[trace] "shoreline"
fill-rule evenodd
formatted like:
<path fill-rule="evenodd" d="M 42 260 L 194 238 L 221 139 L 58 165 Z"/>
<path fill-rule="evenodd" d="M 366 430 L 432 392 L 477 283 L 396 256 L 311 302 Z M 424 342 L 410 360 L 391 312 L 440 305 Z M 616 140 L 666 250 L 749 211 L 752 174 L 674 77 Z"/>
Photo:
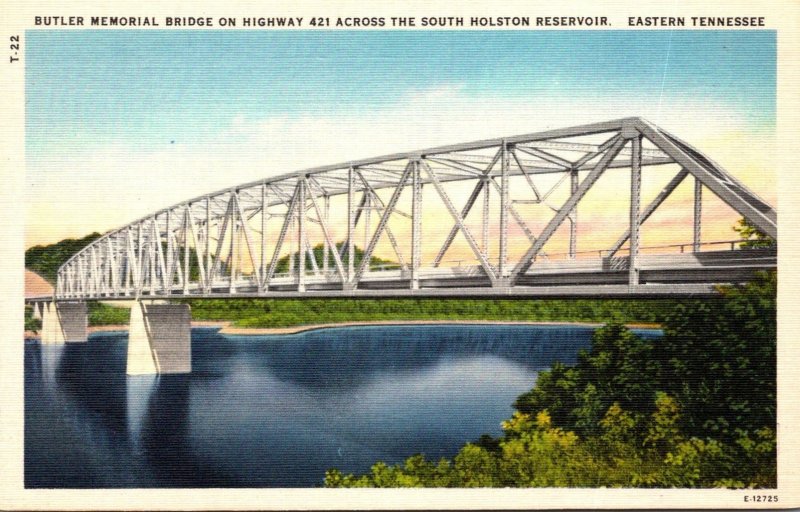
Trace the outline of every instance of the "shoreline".
<path fill-rule="evenodd" d="M 567 326 L 602 327 L 605 323 L 597 322 L 551 321 L 518 321 L 496 320 L 378 320 L 374 321 L 358 321 L 335 323 L 312 324 L 282 327 L 264 328 L 245 328 L 232 326 L 230 322 L 222 322 L 226 324 L 220 329 L 220 334 L 235 335 L 262 335 L 293 334 L 323 329 L 367 326 L 435 325 L 508 325 L 531 326 Z M 661 328 L 659 324 L 632 323 L 625 325 L 630 328 Z"/>
<path fill-rule="evenodd" d="M 390 320 L 360 321 L 301 325 L 281 327 L 239 327 L 233 326 L 231 321 L 222 321 L 194 320 L 190 323 L 192 328 L 203 327 L 219 328 L 219 333 L 227 335 L 273 335 L 294 334 L 322 329 L 356 327 L 382 326 L 423 325 L 480 325 L 484 324 L 503 325 L 538 326 L 568 326 L 601 327 L 606 324 L 602 322 L 550 321 L 517 321 L 495 320 Z M 86 333 L 122 331 L 128 331 L 130 326 L 124 324 L 89 326 Z M 653 323 L 626 323 L 625 326 L 632 329 L 660 329 L 662 325 Z M 39 334 L 29 331 L 25 331 L 24 338 L 40 338 Z"/>

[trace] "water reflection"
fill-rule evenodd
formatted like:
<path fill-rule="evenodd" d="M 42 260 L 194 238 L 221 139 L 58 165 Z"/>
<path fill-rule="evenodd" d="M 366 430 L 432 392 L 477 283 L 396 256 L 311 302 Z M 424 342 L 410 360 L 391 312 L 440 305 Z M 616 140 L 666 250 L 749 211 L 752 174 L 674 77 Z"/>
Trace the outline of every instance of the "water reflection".
<path fill-rule="evenodd" d="M 142 447 L 140 441 L 144 425 L 145 418 L 150 401 L 158 381 L 158 375 L 137 375 L 126 377 L 126 399 L 127 421 L 127 429 L 130 441 L 134 449 L 137 453 L 141 452 Z"/>
<path fill-rule="evenodd" d="M 349 392 L 369 381 L 373 376 L 388 371 L 413 371 L 438 364 L 443 360 L 489 354 L 535 369 L 547 368 L 555 361 L 573 363 L 579 349 L 587 346 L 593 328 L 577 326 L 544 326 L 533 329 L 529 326 L 501 325 L 490 325 L 462 326 L 438 325 L 423 326 L 361 327 L 320 330 L 286 336 L 273 336 L 265 344 L 262 337 L 228 337 L 227 363 L 236 366 L 253 362 L 269 369 L 271 373 L 282 380 L 294 382 L 304 387 L 332 393 Z"/>
<path fill-rule="evenodd" d="M 95 334 L 84 344 L 52 345 L 26 344 L 25 447 L 25 481 L 27 487 L 304 487 L 321 485 L 325 470 L 334 466 L 347 471 L 365 472 L 376 459 L 394 463 L 420 451 L 433 458 L 453 455 L 459 446 L 483 433 L 500 434 L 499 422 L 510 415 L 513 399 L 533 385 L 538 371 L 557 361 L 573 362 L 579 349 L 588 346 L 592 329 L 574 327 L 465 326 L 416 326 L 335 329 L 290 336 L 254 337 L 224 337 L 209 329 L 193 330 L 192 375 L 125 376 L 126 334 Z"/>
<path fill-rule="evenodd" d="M 43 384 L 49 389 L 56 389 L 56 377 L 66 345 L 62 344 L 53 344 L 51 345 L 42 345 L 36 353 L 36 357 L 42 377 Z"/>
<path fill-rule="evenodd" d="M 107 429 L 116 434 L 126 434 L 128 430 L 127 425 L 127 411 L 126 396 L 127 378 L 125 368 L 124 344 L 95 342 L 83 344 L 74 343 L 62 345 L 63 353 L 56 374 L 56 378 L 60 393 L 69 397 L 72 404 L 83 409 L 83 413 L 95 421 L 101 421 Z"/>

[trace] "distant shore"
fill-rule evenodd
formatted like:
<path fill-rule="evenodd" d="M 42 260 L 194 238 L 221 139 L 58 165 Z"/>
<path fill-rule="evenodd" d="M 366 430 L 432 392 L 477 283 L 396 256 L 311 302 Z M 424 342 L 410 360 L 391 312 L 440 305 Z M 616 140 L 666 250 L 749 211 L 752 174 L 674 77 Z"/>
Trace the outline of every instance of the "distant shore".
<path fill-rule="evenodd" d="M 601 327 L 605 323 L 591 322 L 547 321 L 514 321 L 492 320 L 402 320 L 368 321 L 314 324 L 281 327 L 259 328 L 245 328 L 233 326 L 231 321 L 208 321 L 198 320 L 192 322 L 192 327 L 218 327 L 221 334 L 234 335 L 270 335 L 293 334 L 309 331 L 332 328 L 340 328 L 364 326 L 419 325 L 445 325 L 449 324 L 466 325 L 479 325 L 484 324 L 534 326 L 555 326 L 559 325 L 568 326 Z M 129 326 L 125 324 L 110 325 L 88 326 L 88 333 L 100 332 L 127 331 Z M 629 323 L 625 325 L 630 328 L 649 329 L 657 329 L 662 327 L 658 324 L 640 323 Z M 25 331 L 25 338 L 39 338 L 39 335 L 30 331 Z"/>

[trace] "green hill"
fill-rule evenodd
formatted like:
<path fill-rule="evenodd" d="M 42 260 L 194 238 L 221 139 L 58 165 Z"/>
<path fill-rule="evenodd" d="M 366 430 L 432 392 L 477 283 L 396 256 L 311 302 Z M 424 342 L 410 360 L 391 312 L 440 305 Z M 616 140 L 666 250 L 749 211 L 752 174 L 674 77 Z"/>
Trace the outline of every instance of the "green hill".
<path fill-rule="evenodd" d="M 25 268 L 35 272 L 43 277 L 52 284 L 55 284 L 58 268 L 62 265 L 74 254 L 101 236 L 100 233 L 95 232 L 80 239 L 65 239 L 60 241 L 55 244 L 45 246 L 39 245 L 29 248 L 25 253 Z"/>

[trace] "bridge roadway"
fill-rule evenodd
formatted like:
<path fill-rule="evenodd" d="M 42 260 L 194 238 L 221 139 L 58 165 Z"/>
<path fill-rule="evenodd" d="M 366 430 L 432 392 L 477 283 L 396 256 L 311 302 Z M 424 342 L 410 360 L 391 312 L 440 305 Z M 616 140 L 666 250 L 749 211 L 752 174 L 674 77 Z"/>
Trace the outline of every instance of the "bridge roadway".
<path fill-rule="evenodd" d="M 344 290 L 337 274 L 331 271 L 325 274 L 310 275 L 306 278 L 304 291 L 298 291 L 296 276 L 288 274 L 276 274 L 267 291 L 261 291 L 252 276 L 239 277 L 231 288 L 230 278 L 219 279 L 210 291 L 196 283 L 186 287 L 176 283 L 167 294 L 163 289 L 150 296 L 149 290 L 143 290 L 139 299 L 244 298 L 311 298 L 362 297 L 366 298 L 417 297 L 528 297 L 591 297 L 604 296 L 651 297 L 714 296 L 719 284 L 750 281 L 756 271 L 775 270 L 777 263 L 777 250 L 773 247 L 714 250 L 666 254 L 646 254 L 639 257 L 639 284 L 632 288 L 629 283 L 629 258 L 625 256 L 572 259 L 541 260 L 512 287 L 493 287 L 480 265 L 464 265 L 440 268 L 420 267 L 417 288 L 411 287 L 411 272 L 397 268 L 380 269 L 365 273 L 357 289 Z M 100 293 L 96 298 L 105 301 L 135 299 L 132 294 L 117 293 Z M 27 302 L 43 302 L 53 297 L 30 297 Z M 741 242 L 727 241 L 716 244 L 735 245 Z"/>
<path fill-rule="evenodd" d="M 180 203 L 108 232 L 75 254 L 59 269 L 54 297 L 45 306 L 37 305 L 44 317 L 43 341 L 58 342 L 85 338 L 85 300 L 139 300 L 132 316 L 129 346 L 129 373 L 166 373 L 187 371 L 190 317 L 187 304 L 154 304 L 148 299 L 281 297 L 668 297 L 713 295 L 719 285 L 749 281 L 755 272 L 777 268 L 777 214 L 772 207 L 698 149 L 641 118 L 629 118 L 575 127 L 440 147 L 308 169 L 233 187 Z M 621 234 L 610 247 L 588 253 L 578 252 L 578 209 L 605 171 L 626 174 L 627 187 L 600 199 L 604 208 L 624 206 L 623 223 L 604 228 Z M 683 216 L 691 219 L 692 241 L 684 246 L 642 247 L 642 226 L 687 178 L 694 184 L 693 210 Z M 711 242 L 701 240 L 703 192 L 712 194 L 776 243 L 770 248 L 742 248 L 741 241 Z M 648 204 L 642 204 L 642 174 L 672 177 Z M 453 266 L 445 260 L 459 234 L 468 247 L 470 259 Z M 439 247 L 435 259 L 422 263 L 423 239 L 427 249 Z M 376 262 L 376 253 L 387 254 L 396 263 L 390 269 Z M 363 252 L 356 255 L 357 229 L 363 229 Z M 569 248 L 566 254 L 546 253 L 563 242 Z M 450 226 L 443 240 L 430 235 Z M 528 247 L 524 252 L 511 254 L 509 247 Z M 423 186 L 429 194 L 422 202 Z"/>

